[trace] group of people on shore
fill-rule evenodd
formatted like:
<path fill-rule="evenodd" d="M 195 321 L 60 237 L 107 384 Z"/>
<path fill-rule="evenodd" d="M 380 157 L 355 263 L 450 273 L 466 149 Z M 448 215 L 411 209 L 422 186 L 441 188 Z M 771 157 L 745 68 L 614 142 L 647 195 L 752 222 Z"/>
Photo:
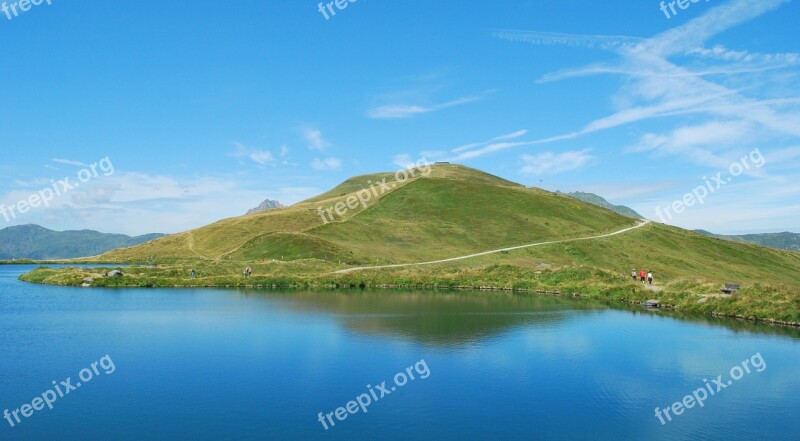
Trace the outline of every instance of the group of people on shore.
<path fill-rule="evenodd" d="M 244 269 L 242 273 L 243 277 L 248 278 L 252 273 L 252 268 L 249 266 Z M 196 270 L 192 267 L 190 274 L 191 279 L 195 279 L 197 274 Z"/>
<path fill-rule="evenodd" d="M 642 269 L 638 272 L 638 276 L 642 284 L 648 283 L 652 286 L 654 279 L 652 271 L 646 271 Z M 637 272 L 634 268 L 631 273 L 632 280 L 635 282 L 637 281 Z"/>

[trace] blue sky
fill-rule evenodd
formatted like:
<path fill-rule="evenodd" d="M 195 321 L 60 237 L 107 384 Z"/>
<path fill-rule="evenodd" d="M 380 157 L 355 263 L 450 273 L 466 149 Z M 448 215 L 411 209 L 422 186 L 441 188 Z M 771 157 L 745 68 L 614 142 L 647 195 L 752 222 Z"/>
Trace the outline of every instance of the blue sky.
<path fill-rule="evenodd" d="M 177 232 L 243 213 L 267 197 L 291 204 L 326 190 L 352 175 L 393 170 L 421 158 L 462 163 L 518 182 L 553 190 L 594 192 L 661 222 L 655 209 L 669 206 L 719 173 L 732 179 L 694 205 L 663 219 L 674 225 L 730 233 L 800 230 L 800 93 L 797 80 L 800 73 L 800 2 L 779 0 L 698 1 L 668 19 L 654 0 L 604 2 L 561 0 L 474 2 L 357 0 L 327 19 L 318 10 L 318 1 L 293 0 L 212 2 L 116 2 L 52 0 L 10 19 L 0 12 L 3 84 L 0 88 L 0 202 L 9 207 L 68 176 L 74 183 L 78 171 L 107 157 L 115 169 L 112 175 L 99 174 L 48 204 L 0 222 L 0 226 L 35 223 L 58 230 L 88 228 L 121 233 Z M 764 162 L 731 177 L 730 165 L 748 155 Z"/>

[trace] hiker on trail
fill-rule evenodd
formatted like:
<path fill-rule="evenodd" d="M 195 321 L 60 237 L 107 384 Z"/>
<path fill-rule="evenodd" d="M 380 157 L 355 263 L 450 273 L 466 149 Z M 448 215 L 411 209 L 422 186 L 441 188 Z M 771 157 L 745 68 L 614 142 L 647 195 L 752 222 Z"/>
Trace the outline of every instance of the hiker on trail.
<path fill-rule="evenodd" d="M 648 279 L 650 285 L 654 284 L 653 283 L 653 275 L 652 271 L 649 271 L 647 275 L 647 279 Z"/>
<path fill-rule="evenodd" d="M 243 273 L 244 277 L 248 277 L 250 276 L 252 272 L 252 268 L 248 266 L 249 267 L 246 267 Z"/>
<path fill-rule="evenodd" d="M 640 279 L 642 284 L 645 284 L 646 276 L 646 274 L 644 270 L 642 269 L 639 274 L 640 275 Z"/>
<path fill-rule="evenodd" d="M 191 278 L 194 279 L 196 274 L 196 273 L 195 269 L 192 269 L 191 272 Z"/>
<path fill-rule="evenodd" d="M 635 282 L 637 278 L 636 271 L 634 268 L 631 273 L 632 280 Z"/>

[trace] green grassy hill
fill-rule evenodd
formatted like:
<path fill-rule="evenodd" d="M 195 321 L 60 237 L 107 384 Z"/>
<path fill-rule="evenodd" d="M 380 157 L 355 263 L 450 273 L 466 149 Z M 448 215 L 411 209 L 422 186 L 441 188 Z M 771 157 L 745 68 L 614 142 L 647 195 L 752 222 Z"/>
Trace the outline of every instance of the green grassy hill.
<path fill-rule="evenodd" d="M 314 258 L 358 264 L 381 262 L 412 262 L 446 257 L 542 240 L 551 240 L 608 231 L 631 225 L 630 219 L 569 197 L 522 186 L 473 169 L 456 165 L 436 165 L 428 176 L 419 176 L 402 183 L 395 182 L 393 174 L 387 173 L 358 176 L 350 179 L 328 192 L 290 207 L 220 221 L 198 229 L 166 237 L 145 245 L 112 251 L 99 257 L 103 262 L 166 262 L 192 258 L 241 261 L 270 259 L 287 260 Z M 372 197 L 366 208 L 359 204 L 334 220 L 323 220 L 318 208 L 326 209 L 357 195 L 359 191 L 384 178 L 391 189 Z"/>
<path fill-rule="evenodd" d="M 355 266 L 424 262 L 526 244 L 580 238 L 615 232 L 638 224 L 636 220 L 568 196 L 519 185 L 470 168 L 457 165 L 434 165 L 428 174 L 416 173 L 417 177 L 398 183 L 390 172 L 354 177 L 320 196 L 287 207 L 224 220 L 201 228 L 103 254 L 92 261 L 110 263 L 158 263 L 158 268 L 132 268 L 124 278 L 96 280 L 96 286 L 243 286 L 464 286 L 571 292 L 634 301 L 655 297 L 682 310 L 800 322 L 800 254 L 702 236 L 697 233 L 654 223 L 612 237 L 550 244 L 433 265 L 361 270 L 343 274 L 335 271 Z M 23 278 L 34 282 L 78 284 L 91 270 L 38 270 Z M 652 291 L 630 281 L 629 274 L 632 268 L 654 271 L 659 291 Z M 729 298 L 711 297 L 727 282 L 743 285 L 741 295 Z M 253 266 L 255 276 L 243 280 L 240 269 Z M 355 197 L 372 191 L 369 202 L 362 206 Z M 334 206 L 340 209 L 334 220 L 323 214 Z M 196 279 L 187 278 L 192 267 L 199 271 Z"/>

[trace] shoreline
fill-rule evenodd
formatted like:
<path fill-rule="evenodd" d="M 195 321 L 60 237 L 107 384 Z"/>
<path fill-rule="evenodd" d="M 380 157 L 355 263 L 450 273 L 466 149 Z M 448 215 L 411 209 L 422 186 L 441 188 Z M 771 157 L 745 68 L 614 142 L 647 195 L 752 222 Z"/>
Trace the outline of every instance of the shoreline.
<path fill-rule="evenodd" d="M 78 288 L 111 288 L 116 289 L 135 288 L 158 289 L 242 289 L 265 290 L 286 289 L 290 290 L 303 289 L 345 290 L 384 289 L 429 290 L 456 291 L 485 291 L 519 293 L 560 297 L 564 296 L 588 300 L 598 300 L 612 302 L 630 306 L 641 306 L 643 301 L 635 299 L 570 292 L 563 292 L 557 289 L 553 290 L 546 290 L 515 287 L 503 287 L 487 285 L 441 285 L 433 283 L 429 284 L 362 284 L 344 283 L 314 284 L 272 284 L 268 283 L 246 284 L 211 284 L 156 286 L 152 284 L 144 285 L 93 286 L 85 287 L 69 284 L 56 284 L 24 280 L 21 275 L 19 279 L 24 282 L 34 284 Z M 674 305 L 662 302 L 658 308 L 642 308 L 643 310 L 658 311 L 662 310 L 695 316 L 699 318 L 721 318 L 752 323 L 784 327 L 794 329 L 800 328 L 800 322 L 780 320 L 771 318 L 762 318 L 740 314 L 730 314 L 713 311 L 706 313 L 682 309 Z"/>

